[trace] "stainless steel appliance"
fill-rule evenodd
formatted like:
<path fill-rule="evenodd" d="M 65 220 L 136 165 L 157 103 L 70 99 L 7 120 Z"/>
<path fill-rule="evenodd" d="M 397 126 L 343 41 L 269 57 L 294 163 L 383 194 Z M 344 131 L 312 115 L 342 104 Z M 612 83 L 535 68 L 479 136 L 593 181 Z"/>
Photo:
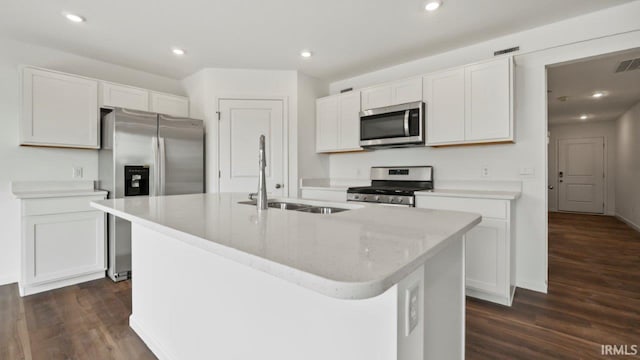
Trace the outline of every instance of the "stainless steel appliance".
<path fill-rule="evenodd" d="M 371 186 L 355 187 L 348 188 L 347 193 L 347 201 L 378 203 L 391 205 L 415 207 L 415 198 L 414 193 L 417 191 L 425 191 L 433 189 L 433 166 L 407 166 L 405 167 L 371 167 Z"/>
<path fill-rule="evenodd" d="M 155 196 L 200 193 L 204 193 L 204 126 L 201 120 L 174 117 L 153 113 L 117 108 L 102 116 L 101 132 L 102 144 L 99 154 L 99 177 L 98 188 L 108 191 L 110 199 L 132 196 Z M 127 280 L 131 274 L 131 227 L 128 221 L 108 215 L 108 275 L 113 281 Z"/>
<path fill-rule="evenodd" d="M 360 112 L 360 146 L 366 148 L 399 147 L 403 147 L 424 145 L 425 137 L 425 104 L 421 101 L 367 110 Z"/>

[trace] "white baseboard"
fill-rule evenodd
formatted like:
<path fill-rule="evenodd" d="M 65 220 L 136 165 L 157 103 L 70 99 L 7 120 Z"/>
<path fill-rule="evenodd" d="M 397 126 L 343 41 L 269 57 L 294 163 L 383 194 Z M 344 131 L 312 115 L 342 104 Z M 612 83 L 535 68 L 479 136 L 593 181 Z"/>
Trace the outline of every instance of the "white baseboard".
<path fill-rule="evenodd" d="M 105 277 L 105 273 L 104 269 L 99 271 L 90 273 L 79 276 L 74 277 L 42 284 L 38 285 L 29 285 L 19 284 L 19 290 L 22 297 L 31 295 L 64 287 L 95 280 L 100 279 Z"/>
<path fill-rule="evenodd" d="M 133 314 L 129 318 L 129 325 L 134 331 L 142 340 L 152 352 L 159 360 L 172 360 L 161 348 L 159 344 L 153 340 L 151 336 L 145 332 L 140 324 L 136 320 Z"/>
<path fill-rule="evenodd" d="M 19 282 L 18 281 L 18 277 L 14 275 L 11 275 L 7 276 L 0 276 L 0 286 L 10 284 Z"/>
<path fill-rule="evenodd" d="M 548 291 L 547 283 L 546 282 L 542 283 L 534 281 L 520 280 L 521 281 L 517 281 L 517 287 L 526 289 L 546 294 Z"/>
<path fill-rule="evenodd" d="M 615 216 L 617 218 L 631 227 L 635 230 L 639 232 L 640 232 L 640 225 L 636 224 L 630 220 L 625 217 L 621 215 L 616 213 Z"/>

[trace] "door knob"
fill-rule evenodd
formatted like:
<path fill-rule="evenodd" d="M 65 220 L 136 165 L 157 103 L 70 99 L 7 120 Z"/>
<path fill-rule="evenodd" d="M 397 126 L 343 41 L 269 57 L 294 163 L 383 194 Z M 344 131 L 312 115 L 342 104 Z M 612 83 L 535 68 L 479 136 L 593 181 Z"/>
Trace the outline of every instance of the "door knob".
<path fill-rule="evenodd" d="M 277 189 L 279 189 L 283 187 L 283 185 L 281 184 L 276 184 L 275 187 Z"/>
<path fill-rule="evenodd" d="M 554 188 L 554 186 L 553 185 L 549 185 L 548 188 L 549 190 L 553 190 Z"/>

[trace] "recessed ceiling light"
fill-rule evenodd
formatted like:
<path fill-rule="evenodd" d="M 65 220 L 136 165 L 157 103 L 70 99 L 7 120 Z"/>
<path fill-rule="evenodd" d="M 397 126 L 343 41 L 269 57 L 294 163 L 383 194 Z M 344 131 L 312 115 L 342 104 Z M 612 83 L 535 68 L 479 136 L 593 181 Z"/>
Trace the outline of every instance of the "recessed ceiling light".
<path fill-rule="evenodd" d="M 605 94 L 602 92 L 596 92 L 594 93 L 593 93 L 592 97 L 597 98 L 603 97 Z"/>
<path fill-rule="evenodd" d="M 425 10 L 430 11 L 430 12 L 433 11 L 437 10 L 442 4 L 442 1 L 438 0 L 431 0 L 433 1 L 428 1 L 425 6 Z"/>
<path fill-rule="evenodd" d="M 178 55 L 176 56 L 181 56 L 186 54 L 186 51 L 184 49 L 178 48 L 173 48 L 172 50 L 173 54 Z"/>
<path fill-rule="evenodd" d="M 584 114 L 580 116 L 581 121 L 582 120 L 585 120 L 589 117 L 585 114 Z"/>
<path fill-rule="evenodd" d="M 83 17 L 79 15 L 71 13 L 63 13 L 64 16 L 70 21 L 76 23 L 81 23 L 86 21 L 87 20 Z"/>
<path fill-rule="evenodd" d="M 309 58 L 314 54 L 310 51 L 308 50 L 305 50 L 301 51 L 300 55 L 304 58 Z"/>

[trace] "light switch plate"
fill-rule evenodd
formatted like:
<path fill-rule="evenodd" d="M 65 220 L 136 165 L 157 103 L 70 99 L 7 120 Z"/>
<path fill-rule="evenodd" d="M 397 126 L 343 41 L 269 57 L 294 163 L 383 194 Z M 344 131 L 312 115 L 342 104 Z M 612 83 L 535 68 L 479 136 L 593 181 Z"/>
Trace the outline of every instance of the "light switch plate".
<path fill-rule="evenodd" d="M 406 327 L 405 336 L 409 336 L 416 327 L 419 321 L 420 314 L 419 291 L 420 289 L 419 284 L 416 284 L 412 287 L 407 289 L 405 299 L 406 299 L 405 310 L 406 317 L 405 320 Z"/>

